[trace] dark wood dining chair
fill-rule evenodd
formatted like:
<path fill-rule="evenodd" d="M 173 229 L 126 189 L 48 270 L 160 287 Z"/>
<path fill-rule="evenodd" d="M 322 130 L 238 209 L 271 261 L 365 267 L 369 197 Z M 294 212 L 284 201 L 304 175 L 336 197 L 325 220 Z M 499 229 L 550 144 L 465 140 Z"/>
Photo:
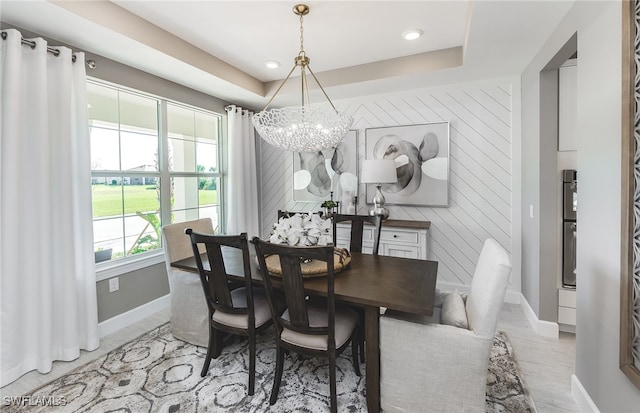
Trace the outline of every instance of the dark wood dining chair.
<path fill-rule="evenodd" d="M 350 222 L 350 239 L 349 252 L 355 252 L 362 253 L 364 228 L 364 223 L 371 223 L 374 227 L 374 242 L 372 254 L 377 256 L 379 252 L 380 237 L 382 224 L 382 215 L 373 216 L 361 215 L 333 214 L 333 242 L 336 246 L 337 236 L 337 224 L 341 222 Z M 359 348 L 360 360 L 363 364 L 365 361 L 365 348 L 364 339 L 365 335 L 364 322 L 364 309 L 361 307 L 354 307 L 359 315 L 358 327 L 359 331 L 358 337 L 360 338 L 358 344 Z"/>
<path fill-rule="evenodd" d="M 364 223 L 371 223 L 374 227 L 374 236 L 373 255 L 378 255 L 379 249 L 381 228 L 382 226 L 382 216 L 378 215 L 374 216 L 360 215 L 333 214 L 333 242 L 336 246 L 337 234 L 337 224 L 341 222 L 350 222 L 351 226 L 350 233 L 350 242 L 349 251 L 361 253 L 362 249 L 364 228 Z"/>
<path fill-rule="evenodd" d="M 283 217 L 290 217 L 296 214 L 317 214 L 321 216 L 323 215 L 323 211 L 308 211 L 304 212 L 300 211 L 296 211 L 278 210 L 278 220 Z"/>
<path fill-rule="evenodd" d="M 352 347 L 352 362 L 357 375 L 360 376 L 358 360 L 358 347 L 353 339 L 357 334 L 358 314 L 348 306 L 336 305 L 334 291 L 334 246 L 292 247 L 281 244 L 272 244 L 255 237 L 251 240 L 255 247 L 268 297 L 274 323 L 277 329 L 276 333 L 277 355 L 275 376 L 270 401 L 271 406 L 276 402 L 282 377 L 285 351 L 308 355 L 329 357 L 329 373 L 331 412 L 337 412 L 336 374 L 336 356 L 346 348 L 351 341 Z M 327 262 L 327 298 L 321 302 L 308 299 L 304 291 L 301 263 L 304 258 Z M 280 261 L 282 284 L 287 305 L 287 309 L 281 315 L 275 305 L 272 280 L 267 270 L 266 256 L 277 255 Z"/>
<path fill-rule="evenodd" d="M 191 243 L 208 309 L 209 331 L 209 339 L 207 353 L 201 375 L 206 376 L 212 358 L 217 358 L 222 352 L 222 336 L 221 332 L 248 337 L 249 347 L 249 382 L 248 395 L 254 395 L 255 384 L 256 332 L 264 329 L 271 325 L 272 318 L 269 306 L 269 302 L 263 289 L 253 287 L 251 281 L 251 270 L 247 234 L 243 233 L 239 235 L 227 236 L 204 234 L 195 232 L 190 228 L 186 228 L 185 233 L 190 237 Z M 244 286 L 233 289 L 233 285 L 226 270 L 221 247 L 230 247 L 241 251 L 242 255 L 244 274 Z M 210 268 L 205 268 L 200 253 L 201 244 L 205 248 Z"/>

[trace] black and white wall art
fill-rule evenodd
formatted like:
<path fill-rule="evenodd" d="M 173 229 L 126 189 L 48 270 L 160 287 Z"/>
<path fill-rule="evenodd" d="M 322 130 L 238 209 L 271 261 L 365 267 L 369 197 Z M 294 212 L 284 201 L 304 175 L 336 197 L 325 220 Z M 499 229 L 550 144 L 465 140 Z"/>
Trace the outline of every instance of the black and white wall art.
<path fill-rule="evenodd" d="M 343 199 L 356 197 L 358 188 L 358 168 L 357 137 L 359 133 L 355 130 L 351 130 L 337 147 L 316 152 L 293 154 L 293 169 L 294 177 L 293 200 L 297 202 L 321 202 L 329 199 L 332 191 L 335 202 Z"/>
<path fill-rule="evenodd" d="M 437 122 L 426 124 L 373 128 L 365 129 L 365 159 L 393 159 L 396 163 L 398 182 L 391 184 L 383 184 L 381 188 L 387 204 L 441 207 L 449 207 L 449 122 Z M 368 203 L 372 203 L 372 199 L 375 194 L 375 185 L 367 185 L 366 199 Z"/>

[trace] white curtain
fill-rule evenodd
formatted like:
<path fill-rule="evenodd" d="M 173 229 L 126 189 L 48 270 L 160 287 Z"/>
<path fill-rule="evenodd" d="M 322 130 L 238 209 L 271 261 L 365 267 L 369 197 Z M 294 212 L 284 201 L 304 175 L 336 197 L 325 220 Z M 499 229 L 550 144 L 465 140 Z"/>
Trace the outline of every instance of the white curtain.
<path fill-rule="evenodd" d="M 257 175 L 256 152 L 256 141 L 252 119 L 253 115 L 248 111 L 236 106 L 228 106 L 227 110 L 228 122 L 228 157 L 229 161 L 228 170 L 228 194 L 227 233 L 232 235 L 247 231 L 249 238 L 259 235 L 259 221 Z"/>
<path fill-rule="evenodd" d="M 33 39 L 37 46 L 21 45 L 21 33 L 10 28 L 1 42 L 0 75 L 0 271 L 1 319 L 0 354 L 1 386 L 8 384 L 34 368 L 43 373 L 50 371 L 54 360 L 72 360 L 80 356 L 80 349 L 95 350 L 98 346 L 96 283 L 92 235 L 90 155 L 87 114 L 86 79 L 83 54 L 77 53 L 73 64 L 71 50 L 58 46 L 59 56 L 47 52 L 47 42 L 41 38 Z"/>

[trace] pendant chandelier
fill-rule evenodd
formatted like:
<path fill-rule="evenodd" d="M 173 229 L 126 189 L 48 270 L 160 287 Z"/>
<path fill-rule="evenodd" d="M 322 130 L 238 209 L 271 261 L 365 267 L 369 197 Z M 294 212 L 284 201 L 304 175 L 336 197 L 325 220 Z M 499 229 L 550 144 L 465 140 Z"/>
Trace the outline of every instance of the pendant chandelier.
<path fill-rule="evenodd" d="M 293 67 L 262 111 L 254 115 L 253 122 L 256 129 L 263 139 L 272 145 L 285 150 L 296 152 L 314 152 L 324 149 L 336 147 L 348 132 L 354 119 L 349 115 L 338 112 L 310 67 L 310 60 L 304 51 L 303 38 L 303 16 L 309 14 L 309 7 L 303 4 L 299 4 L 293 7 L 293 12 L 300 17 L 300 52 L 295 58 Z M 267 110 L 273 100 L 294 71 L 296 67 L 300 67 L 301 75 L 301 105 Z M 311 107 L 310 102 L 306 74 L 307 69 L 316 82 L 331 106 Z"/>

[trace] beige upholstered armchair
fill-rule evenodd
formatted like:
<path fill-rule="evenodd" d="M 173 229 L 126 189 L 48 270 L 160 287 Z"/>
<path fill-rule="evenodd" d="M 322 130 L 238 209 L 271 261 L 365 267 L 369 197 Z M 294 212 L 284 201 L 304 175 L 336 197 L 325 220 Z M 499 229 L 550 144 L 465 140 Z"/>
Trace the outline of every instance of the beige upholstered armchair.
<path fill-rule="evenodd" d="M 398 313 L 387 312 L 380 320 L 381 374 L 381 408 L 386 412 L 485 412 L 486 377 L 490 351 L 511 270 L 511 265 L 508 253 L 493 239 L 488 239 L 483 246 L 475 271 L 469 294 L 461 295 L 457 291 L 450 293 L 438 293 L 433 316 L 426 319 L 409 319 Z"/>
<path fill-rule="evenodd" d="M 208 234 L 213 234 L 213 229 L 210 217 L 197 220 L 177 223 L 164 226 L 162 230 L 165 255 L 165 260 L 169 283 L 171 298 L 171 310 L 170 323 L 172 335 L 177 338 L 198 346 L 207 347 L 209 335 L 208 309 L 200 280 L 199 274 L 181 270 L 170 266 L 171 262 L 194 256 L 189 236 L 184 233 L 186 228 L 191 228 L 195 231 Z"/>

